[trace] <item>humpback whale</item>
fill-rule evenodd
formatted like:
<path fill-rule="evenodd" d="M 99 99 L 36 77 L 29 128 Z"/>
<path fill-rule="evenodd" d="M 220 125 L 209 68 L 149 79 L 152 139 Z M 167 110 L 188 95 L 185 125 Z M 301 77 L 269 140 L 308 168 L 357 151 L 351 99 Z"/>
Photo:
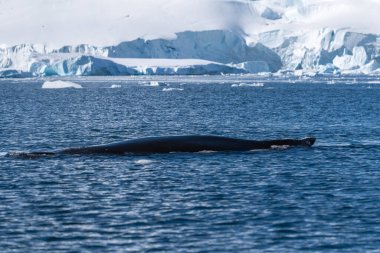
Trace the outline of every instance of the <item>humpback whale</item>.
<path fill-rule="evenodd" d="M 64 154 L 114 154 L 118 155 L 127 154 L 169 153 L 176 152 L 190 152 L 213 151 L 247 151 L 263 149 L 270 149 L 278 147 L 293 147 L 297 146 L 306 147 L 311 147 L 315 142 L 317 138 L 311 137 L 300 139 L 288 139 L 266 140 L 249 140 L 217 136 L 195 135 L 187 135 L 185 136 L 172 136 L 150 137 L 134 139 L 113 143 L 107 144 L 63 149 L 49 152 L 37 152 L 23 153 L 24 155 L 32 157 L 35 156 L 46 156 Z"/>

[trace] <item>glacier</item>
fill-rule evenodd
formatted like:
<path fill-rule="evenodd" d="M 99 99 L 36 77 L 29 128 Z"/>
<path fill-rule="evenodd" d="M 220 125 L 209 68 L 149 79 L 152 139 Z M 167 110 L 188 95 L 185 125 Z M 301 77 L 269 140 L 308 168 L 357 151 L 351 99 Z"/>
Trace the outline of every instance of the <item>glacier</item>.
<path fill-rule="evenodd" d="M 10 77 L 13 73 L 20 75 L 17 71 L 22 71 L 31 76 L 66 76 L 75 75 L 79 76 L 114 75 L 174 75 L 237 74 L 265 72 L 275 72 L 281 68 L 281 59 L 274 51 L 259 43 L 253 46 L 248 46 L 244 38 L 238 34 L 229 31 L 219 30 L 193 32 L 189 31 L 178 33 L 176 39 L 162 39 L 148 40 L 138 39 L 127 42 L 123 42 L 116 46 L 104 47 L 99 47 L 88 45 L 66 46 L 48 51 L 47 47 L 27 44 L 0 49 L 0 69 Z M 170 65 L 162 66 L 157 59 L 178 59 Z M 152 66 L 146 61 L 140 64 L 136 59 L 156 59 L 156 65 Z M 135 59 L 132 64 L 122 59 Z"/>
<path fill-rule="evenodd" d="M 351 0 L 270 0 L 253 1 L 233 0 L 224 1 L 214 0 L 170 0 L 163 6 L 153 0 L 137 1 L 110 0 L 108 4 L 101 0 L 53 1 L 36 0 L 32 3 L 24 0 L 2 0 L 0 4 L 2 11 L 0 18 L 0 33 L 9 35 L 0 39 L 0 78 L 15 78 L 46 76 L 90 76 L 113 75 L 204 75 L 282 73 L 300 75 L 308 73 L 328 75 L 341 74 L 380 74 L 380 27 L 376 25 L 379 20 L 377 13 L 380 9 L 380 3 L 372 0 L 355 1 Z M 24 14 L 29 17 L 27 31 L 22 20 L 14 20 L 13 16 Z M 81 9 L 84 5 L 90 10 L 86 15 Z M 100 15 L 95 19 L 95 12 Z"/>

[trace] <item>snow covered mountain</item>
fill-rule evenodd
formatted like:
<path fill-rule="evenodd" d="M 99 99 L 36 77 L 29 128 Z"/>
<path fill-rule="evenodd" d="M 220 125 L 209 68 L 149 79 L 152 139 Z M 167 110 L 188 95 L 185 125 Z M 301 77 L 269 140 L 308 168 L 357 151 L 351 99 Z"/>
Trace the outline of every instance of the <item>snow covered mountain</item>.
<path fill-rule="evenodd" d="M 380 7 L 380 1 L 376 0 L 217 0 L 41 0 L 0 0 L 0 55 L 0 77 L 14 77 L 64 75 L 128 75 L 151 74 L 213 74 L 273 72 L 351 73 L 380 73 Z"/>

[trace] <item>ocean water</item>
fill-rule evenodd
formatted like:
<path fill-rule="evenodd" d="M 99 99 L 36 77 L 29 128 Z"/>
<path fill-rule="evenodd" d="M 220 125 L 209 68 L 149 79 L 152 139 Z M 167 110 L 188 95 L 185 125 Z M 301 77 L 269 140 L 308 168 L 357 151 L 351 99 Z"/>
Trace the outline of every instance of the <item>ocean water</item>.
<path fill-rule="evenodd" d="M 41 89 L 44 79 L 0 79 L 0 252 L 270 252 L 349 252 L 378 251 L 380 247 L 380 81 L 377 77 L 327 78 L 290 78 L 228 76 L 224 77 L 162 77 L 74 78 L 69 80 L 82 85 L 83 89 Z M 6 156 L 7 152 L 44 150 L 113 142 L 141 136 L 209 134 L 252 139 L 295 138 L 314 136 L 318 139 L 315 147 L 247 152 L 217 153 L 191 153 L 109 156 L 100 155 L 45 157 L 32 160 Z"/>

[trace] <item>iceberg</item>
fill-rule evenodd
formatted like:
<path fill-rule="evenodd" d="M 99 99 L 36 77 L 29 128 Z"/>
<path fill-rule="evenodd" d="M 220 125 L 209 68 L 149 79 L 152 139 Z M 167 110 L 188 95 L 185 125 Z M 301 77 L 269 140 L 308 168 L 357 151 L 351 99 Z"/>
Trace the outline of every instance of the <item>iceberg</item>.
<path fill-rule="evenodd" d="M 28 78 L 33 76 L 32 74 L 28 72 L 24 72 L 19 70 L 9 69 L 3 69 L 5 70 L 0 70 L 0 78 Z"/>
<path fill-rule="evenodd" d="M 107 59 L 98 58 L 93 56 L 89 56 L 83 55 L 84 56 L 73 57 L 75 58 L 64 59 L 54 62 L 50 63 L 46 62 L 35 62 L 32 64 L 30 69 L 33 74 L 40 76 L 52 76 L 56 75 L 61 76 L 70 76 L 74 75 L 81 76 L 122 75 L 131 75 L 139 73 L 135 70 L 127 67 L 116 63 Z"/>

